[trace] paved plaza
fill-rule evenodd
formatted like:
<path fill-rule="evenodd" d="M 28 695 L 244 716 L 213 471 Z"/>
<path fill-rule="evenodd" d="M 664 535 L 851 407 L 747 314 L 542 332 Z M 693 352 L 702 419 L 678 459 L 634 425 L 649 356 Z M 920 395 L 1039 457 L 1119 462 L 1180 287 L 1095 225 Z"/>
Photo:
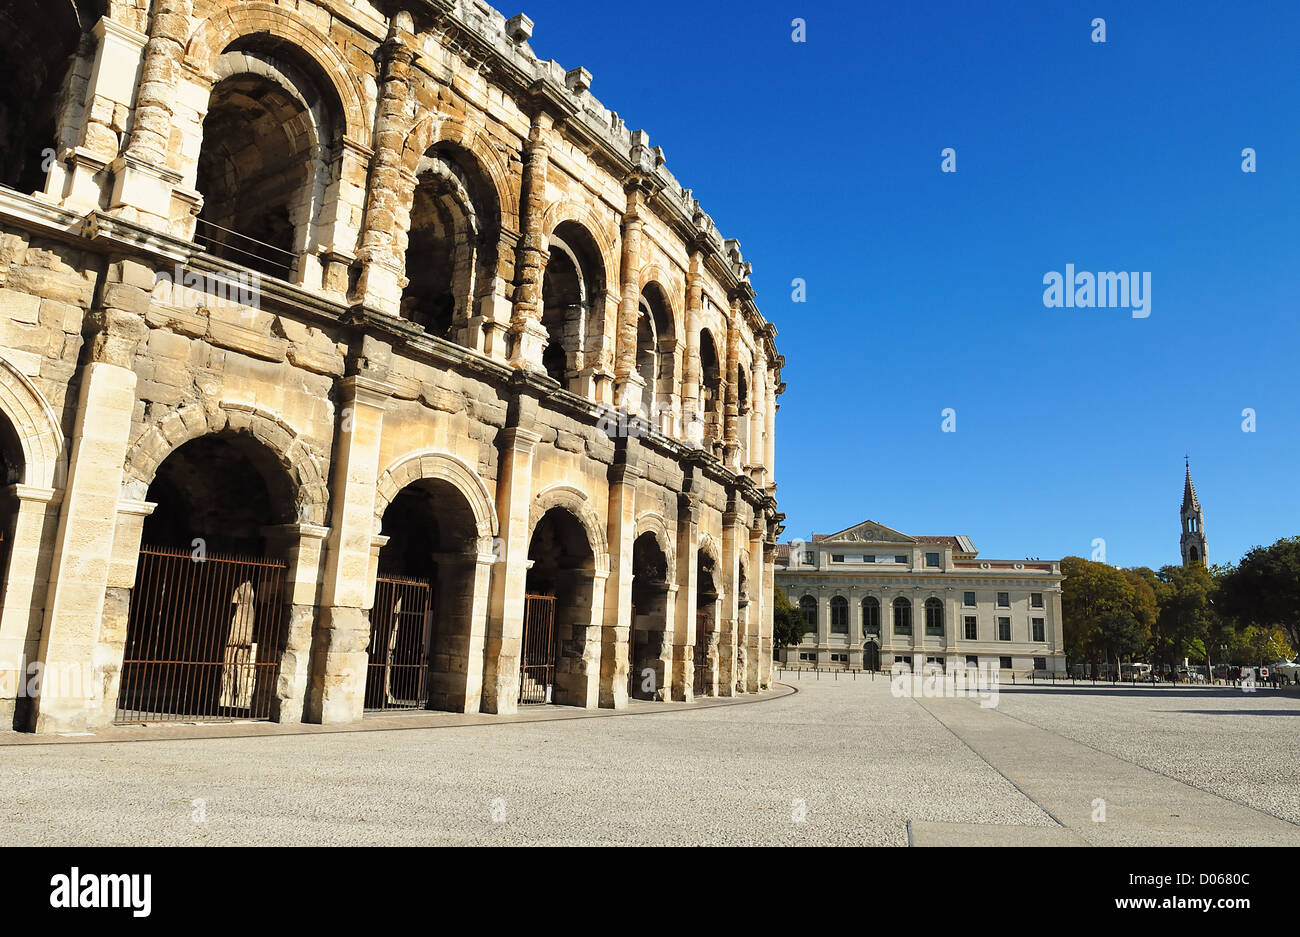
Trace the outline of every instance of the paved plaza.
<path fill-rule="evenodd" d="M 110 730 L 97 736 L 52 740 L 0 733 L 0 835 L 7 844 L 114 845 L 754 844 L 929 845 L 958 844 L 1300 844 L 1300 696 L 1288 691 L 1158 687 L 1003 687 L 995 709 L 968 699 L 902 699 L 891 696 L 889 680 L 788 674 L 767 696 L 678 706 L 639 704 L 623 715 L 551 707 L 508 722 L 495 717 L 431 714 L 384 717 L 344 731 L 259 725 Z"/>

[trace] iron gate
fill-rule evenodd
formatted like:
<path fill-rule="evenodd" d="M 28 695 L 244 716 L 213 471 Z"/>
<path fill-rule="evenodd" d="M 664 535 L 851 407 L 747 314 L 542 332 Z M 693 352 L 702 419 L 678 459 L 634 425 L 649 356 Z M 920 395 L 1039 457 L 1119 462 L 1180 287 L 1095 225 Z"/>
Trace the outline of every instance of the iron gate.
<path fill-rule="evenodd" d="M 696 632 L 694 650 L 695 682 L 695 695 L 704 695 L 709 683 L 708 645 L 710 613 L 706 611 L 697 611 L 696 620 Z"/>
<path fill-rule="evenodd" d="M 140 552 L 136 581 L 131 600 L 116 722 L 269 720 L 283 643 L 285 614 L 281 588 L 285 564 L 275 559 L 210 553 L 199 557 L 185 550 L 145 547 Z"/>
<path fill-rule="evenodd" d="M 554 683 L 555 669 L 555 652 L 553 639 L 556 602 L 555 596 L 527 595 L 523 627 L 520 680 L 519 703 L 550 703 Z"/>
<path fill-rule="evenodd" d="M 367 650 L 368 662 L 365 701 L 365 708 L 370 711 L 397 711 L 426 709 L 429 701 L 428 670 L 428 653 L 430 645 L 432 587 L 430 581 L 387 574 L 377 579 L 375 600 L 371 613 L 371 638 Z"/>

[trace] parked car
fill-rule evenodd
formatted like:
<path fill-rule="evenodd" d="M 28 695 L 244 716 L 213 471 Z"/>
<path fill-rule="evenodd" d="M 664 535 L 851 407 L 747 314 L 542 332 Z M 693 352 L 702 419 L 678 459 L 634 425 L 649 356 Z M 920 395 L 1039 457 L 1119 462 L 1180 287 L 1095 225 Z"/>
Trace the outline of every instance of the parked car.
<path fill-rule="evenodd" d="M 1204 672 L 1204 668 L 1190 667 L 1183 667 L 1179 666 L 1175 671 L 1178 682 L 1198 683 L 1202 683 L 1206 682 L 1206 677 Z"/>

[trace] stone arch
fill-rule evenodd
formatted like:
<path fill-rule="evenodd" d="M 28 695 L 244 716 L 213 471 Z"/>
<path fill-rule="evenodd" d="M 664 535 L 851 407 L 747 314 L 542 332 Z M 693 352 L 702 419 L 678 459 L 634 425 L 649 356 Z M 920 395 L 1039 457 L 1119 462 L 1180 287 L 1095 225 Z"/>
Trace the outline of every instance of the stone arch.
<path fill-rule="evenodd" d="M 566 197 L 547 206 L 543 219 L 542 230 L 548 235 L 566 222 L 577 225 L 584 229 L 598 249 L 605 273 L 606 289 L 613 289 L 611 285 L 620 268 L 618 237 L 612 225 L 612 219 L 601 216 L 588 202 Z"/>
<path fill-rule="evenodd" d="M 334 43 L 298 16 L 275 4 L 262 2 L 248 2 L 226 7 L 198 24 L 191 34 L 185 53 L 185 63 L 209 79 L 215 78 L 219 58 L 231 44 L 242 38 L 267 35 L 295 47 L 315 63 L 323 83 L 332 89 L 337 97 L 345 138 L 358 142 L 368 140 L 371 134 L 372 122 L 359 81 L 351 77 L 356 71 Z"/>
<path fill-rule="evenodd" d="M 710 558 L 718 569 L 722 569 L 722 552 L 717 540 L 710 534 L 706 533 L 702 533 L 699 538 L 698 545 L 698 551 L 704 554 Z"/>
<path fill-rule="evenodd" d="M 373 531 L 377 537 L 380 533 L 384 514 L 395 497 L 410 484 L 423 480 L 443 480 L 455 488 L 465 497 L 473 513 L 480 542 L 498 535 L 499 524 L 492 497 L 482 480 L 467 463 L 448 453 L 430 449 L 407 455 L 393 463 L 380 474 L 376 488 L 375 521 Z"/>
<path fill-rule="evenodd" d="M 67 460 L 63 433 L 53 409 L 30 380 L 16 366 L 0 356 L 0 413 L 7 417 L 15 432 L 24 462 L 21 483 L 47 489 L 62 488 L 66 480 Z"/>
<path fill-rule="evenodd" d="M 194 405 L 169 414 L 145 429 L 131 444 L 126 458 L 123 497 L 143 502 L 160 464 L 181 445 L 201 437 L 222 432 L 234 432 L 251 436 L 278 461 L 292 483 L 295 511 L 300 522 L 324 526 L 328 517 L 329 493 L 324 470 L 318 457 L 292 426 L 273 414 L 245 404 L 222 402 L 212 409 Z"/>
<path fill-rule="evenodd" d="M 555 508 L 563 508 L 576 517 L 584 529 L 594 556 L 594 565 L 597 575 L 608 575 L 610 567 L 608 543 L 603 522 L 584 491 L 572 486 L 557 485 L 538 493 L 530 507 L 529 528 L 529 539 L 546 513 Z"/>
<path fill-rule="evenodd" d="M 671 582 L 673 573 L 676 569 L 676 550 L 675 537 L 672 533 L 667 519 L 657 512 L 647 512 L 642 514 L 637 518 L 633 539 L 634 541 L 645 533 L 653 534 L 666 558 Z"/>
<path fill-rule="evenodd" d="M 495 192 L 501 227 L 517 232 L 519 228 L 519 192 L 507 163 L 485 132 L 439 114 L 430 114 L 419 121 L 407 136 L 402 155 L 402 167 L 412 181 L 416 178 L 419 162 L 432 147 L 439 143 L 455 144 L 475 158 L 478 168 L 490 183 Z"/>

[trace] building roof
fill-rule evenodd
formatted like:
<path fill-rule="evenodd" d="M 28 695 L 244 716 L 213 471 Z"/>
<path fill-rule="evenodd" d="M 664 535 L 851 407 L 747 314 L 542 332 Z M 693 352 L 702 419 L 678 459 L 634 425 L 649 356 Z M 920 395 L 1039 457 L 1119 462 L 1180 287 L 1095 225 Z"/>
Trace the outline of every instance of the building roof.
<path fill-rule="evenodd" d="M 970 538 L 962 535 L 914 536 L 908 535 L 880 523 L 869 519 L 832 534 L 812 534 L 812 543 L 833 542 L 837 543 L 910 544 L 924 543 L 949 546 L 956 555 L 973 558 L 979 553 Z"/>

